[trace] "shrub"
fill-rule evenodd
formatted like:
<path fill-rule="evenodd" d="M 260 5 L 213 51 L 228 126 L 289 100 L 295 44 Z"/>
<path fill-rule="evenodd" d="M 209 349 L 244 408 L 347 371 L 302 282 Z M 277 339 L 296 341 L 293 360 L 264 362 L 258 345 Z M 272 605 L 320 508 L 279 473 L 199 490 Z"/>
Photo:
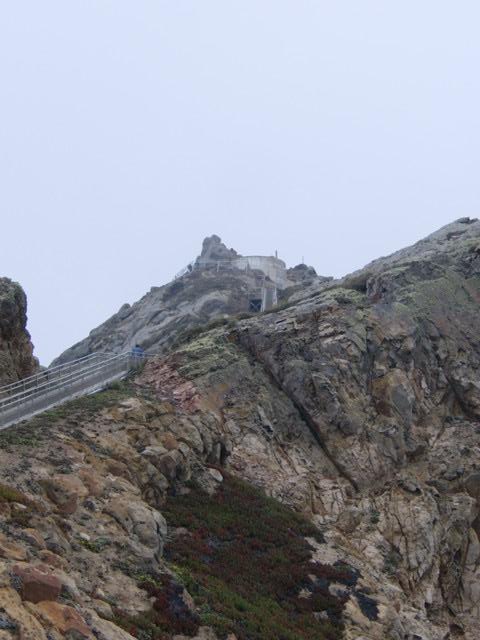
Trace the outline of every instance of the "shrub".
<path fill-rule="evenodd" d="M 331 582 L 354 585 L 358 577 L 347 565 L 334 566 L 311 562 L 312 549 L 305 537 L 316 538 L 319 543 L 324 542 L 321 532 L 304 518 L 244 482 L 226 475 L 224 483 L 214 496 L 208 496 L 195 487 L 186 495 L 169 498 L 163 512 L 170 526 L 187 528 L 190 533 L 176 538 L 166 547 L 166 556 L 172 565 L 199 607 L 202 624 L 212 626 L 222 639 L 232 632 L 241 640 L 336 640 L 342 637 L 343 630 L 341 618 L 347 595 L 331 595 L 328 587 Z M 323 611 L 327 620 L 317 620 L 313 612 Z M 307 589 L 309 598 L 298 597 L 301 589 Z"/>

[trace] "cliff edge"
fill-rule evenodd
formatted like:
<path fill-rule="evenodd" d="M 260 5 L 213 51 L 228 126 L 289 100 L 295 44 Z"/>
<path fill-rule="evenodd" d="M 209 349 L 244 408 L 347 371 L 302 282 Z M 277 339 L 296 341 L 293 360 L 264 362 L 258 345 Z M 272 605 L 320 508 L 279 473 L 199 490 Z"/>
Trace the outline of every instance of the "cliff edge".
<path fill-rule="evenodd" d="M 27 303 L 26 296 L 20 285 L 7 278 L 0 278 L 0 385 L 7 384 L 28 376 L 34 373 L 38 366 L 38 362 L 33 356 L 33 348 L 29 334 L 26 328 L 27 318 Z"/>

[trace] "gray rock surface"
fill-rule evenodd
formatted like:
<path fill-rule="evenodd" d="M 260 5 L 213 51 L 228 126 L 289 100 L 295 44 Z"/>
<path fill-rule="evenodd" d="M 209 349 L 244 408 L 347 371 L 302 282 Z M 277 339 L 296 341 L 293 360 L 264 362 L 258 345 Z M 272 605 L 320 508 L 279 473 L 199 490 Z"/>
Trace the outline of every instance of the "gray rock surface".
<path fill-rule="evenodd" d="M 212 236 L 205 238 L 202 245 L 202 250 L 201 255 L 196 259 L 199 260 L 213 261 L 220 260 L 226 260 L 240 256 L 234 249 L 228 249 L 222 242 L 220 237 L 216 235 L 212 235 Z"/>
<path fill-rule="evenodd" d="M 38 366 L 38 362 L 33 356 L 33 347 L 26 327 L 27 319 L 27 303 L 26 296 L 20 285 L 7 278 L 0 278 L 0 385 L 16 381 L 35 372 Z"/>
<path fill-rule="evenodd" d="M 174 397 L 179 414 L 194 416 L 216 437 L 228 442 L 227 467 L 283 501 L 306 513 L 322 526 L 330 547 L 322 549 L 323 562 L 327 556 L 355 565 L 380 611 L 378 620 L 367 620 L 352 601 L 346 606 L 347 638 L 421 638 L 433 640 L 461 637 L 474 640 L 480 621 L 480 513 L 478 472 L 480 467 L 480 222 L 463 218 L 413 246 L 377 261 L 339 281 L 324 282 L 294 293 L 285 308 L 204 333 L 182 346 L 172 357 L 149 365 L 143 376 L 163 395 Z M 215 462 L 222 460 L 220 448 Z"/>
<path fill-rule="evenodd" d="M 195 327 L 204 326 L 214 319 L 225 318 L 249 311 L 249 302 L 252 297 L 258 297 L 258 291 L 264 275 L 259 271 L 229 267 L 217 269 L 215 261 L 225 261 L 239 256 L 235 250 L 227 248 L 218 236 L 214 235 L 203 240 L 202 252 L 196 261 L 208 265 L 197 270 L 192 268 L 171 283 L 160 287 L 152 287 L 150 291 L 133 305 L 124 304 L 115 315 L 91 332 L 88 337 L 65 351 L 52 364 L 59 364 L 82 357 L 96 351 L 122 352 L 131 349 L 136 343 L 152 352 L 165 352 L 180 335 Z M 311 267 L 290 270 L 289 285 L 297 285 L 305 279 L 310 283 L 319 279 Z"/>

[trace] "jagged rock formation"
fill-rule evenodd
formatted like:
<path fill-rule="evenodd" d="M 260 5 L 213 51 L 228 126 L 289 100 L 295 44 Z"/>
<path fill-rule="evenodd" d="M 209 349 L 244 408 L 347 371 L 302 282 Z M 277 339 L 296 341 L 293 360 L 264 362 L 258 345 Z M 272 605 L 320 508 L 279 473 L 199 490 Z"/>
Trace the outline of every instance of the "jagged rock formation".
<path fill-rule="evenodd" d="M 195 327 L 203 326 L 212 320 L 248 312 L 251 293 L 257 289 L 263 277 L 262 273 L 254 269 L 247 270 L 234 268 L 216 270 L 215 261 L 224 261 L 242 257 L 234 250 L 227 248 L 218 236 L 214 235 L 203 240 L 202 252 L 195 262 L 207 265 L 200 269 L 187 269 L 183 275 L 165 286 L 152 288 L 142 299 L 132 305 L 124 304 L 114 316 L 92 331 L 88 337 L 62 353 L 52 364 L 59 364 L 82 357 L 96 351 L 122 352 L 137 344 L 152 351 L 162 352 L 169 348 L 178 336 Z M 288 271 L 288 285 L 295 285 L 304 280 L 311 284 L 319 279 L 312 268 L 300 268 Z"/>
<path fill-rule="evenodd" d="M 30 340 L 30 336 L 26 328 L 27 315 L 26 317 L 27 303 L 25 294 L 19 285 L 7 278 L 0 278 L 0 385 L 10 383 L 32 374 L 39 365 L 33 355 L 33 347 Z"/>
<path fill-rule="evenodd" d="M 196 260 L 214 261 L 234 258 L 240 255 L 233 249 L 228 249 L 222 242 L 220 237 L 216 235 L 212 235 L 212 236 L 205 238 L 202 245 L 202 250 L 200 255 Z"/>
<path fill-rule="evenodd" d="M 478 372 L 480 367 L 480 221 L 462 218 L 412 247 L 375 262 L 339 281 L 316 281 L 303 289 L 294 287 L 281 309 L 188 335 L 181 344 L 149 362 L 136 380 L 118 389 L 83 400 L 0 435 L 1 590 L 4 621 L 30 638 L 73 637 L 129 640 L 130 634 L 156 639 L 152 619 L 165 637 L 234 640 L 277 638 L 276 624 L 283 620 L 279 604 L 290 611 L 289 624 L 310 625 L 287 630 L 291 639 L 402 640 L 475 640 L 480 620 L 480 392 Z M 247 481 L 315 523 L 319 534 L 306 533 L 304 520 L 292 521 L 286 513 L 233 484 L 229 474 Z M 292 548 L 283 538 L 279 559 L 300 553 L 302 559 L 271 577 L 270 546 L 278 544 L 274 531 L 290 531 Z M 247 539 L 253 544 L 235 557 L 235 543 Z M 305 562 L 308 549 L 311 577 L 295 571 Z M 297 545 L 299 531 L 308 536 L 308 548 Z M 257 579 L 262 568 L 269 580 Z"/>

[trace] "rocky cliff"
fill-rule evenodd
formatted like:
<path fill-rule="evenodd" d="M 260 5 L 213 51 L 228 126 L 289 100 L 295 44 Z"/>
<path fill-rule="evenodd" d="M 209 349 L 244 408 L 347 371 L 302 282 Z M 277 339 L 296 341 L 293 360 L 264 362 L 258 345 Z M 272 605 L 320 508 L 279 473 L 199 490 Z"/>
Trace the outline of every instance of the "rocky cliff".
<path fill-rule="evenodd" d="M 210 321 L 249 312 L 249 303 L 253 292 L 259 289 L 263 276 L 262 272 L 222 266 L 219 270 L 214 261 L 226 261 L 240 256 L 235 250 L 227 248 L 217 235 L 204 239 L 201 253 L 196 260 L 207 264 L 200 269 L 194 269 L 191 264 L 181 276 L 165 286 L 153 287 L 143 298 L 132 305 L 125 303 L 114 316 L 92 331 L 88 337 L 62 353 L 52 364 L 60 364 L 99 351 L 123 352 L 138 344 L 152 352 L 165 352 L 179 336 L 196 327 L 204 326 Z M 292 291 L 326 278 L 318 278 L 313 268 L 301 265 L 288 271 L 288 283 Z"/>
<path fill-rule="evenodd" d="M 75 402 L 0 434 L 0 600 L 0 638 L 69 638 L 129 639 L 330 640 L 441 640 L 478 637 L 480 594 L 480 395 L 479 380 L 480 222 L 463 218 L 408 249 L 375 262 L 339 281 L 313 282 L 303 288 L 294 287 L 280 309 L 189 334 L 162 355 L 151 359 L 137 377 L 110 390 Z"/>
<path fill-rule="evenodd" d="M 19 285 L 7 278 L 0 278 L 0 385 L 15 381 L 34 373 L 38 365 L 37 361 L 33 357 L 33 347 L 30 340 L 30 336 L 26 329 L 27 316 L 26 315 L 27 305 L 25 293 Z"/>

